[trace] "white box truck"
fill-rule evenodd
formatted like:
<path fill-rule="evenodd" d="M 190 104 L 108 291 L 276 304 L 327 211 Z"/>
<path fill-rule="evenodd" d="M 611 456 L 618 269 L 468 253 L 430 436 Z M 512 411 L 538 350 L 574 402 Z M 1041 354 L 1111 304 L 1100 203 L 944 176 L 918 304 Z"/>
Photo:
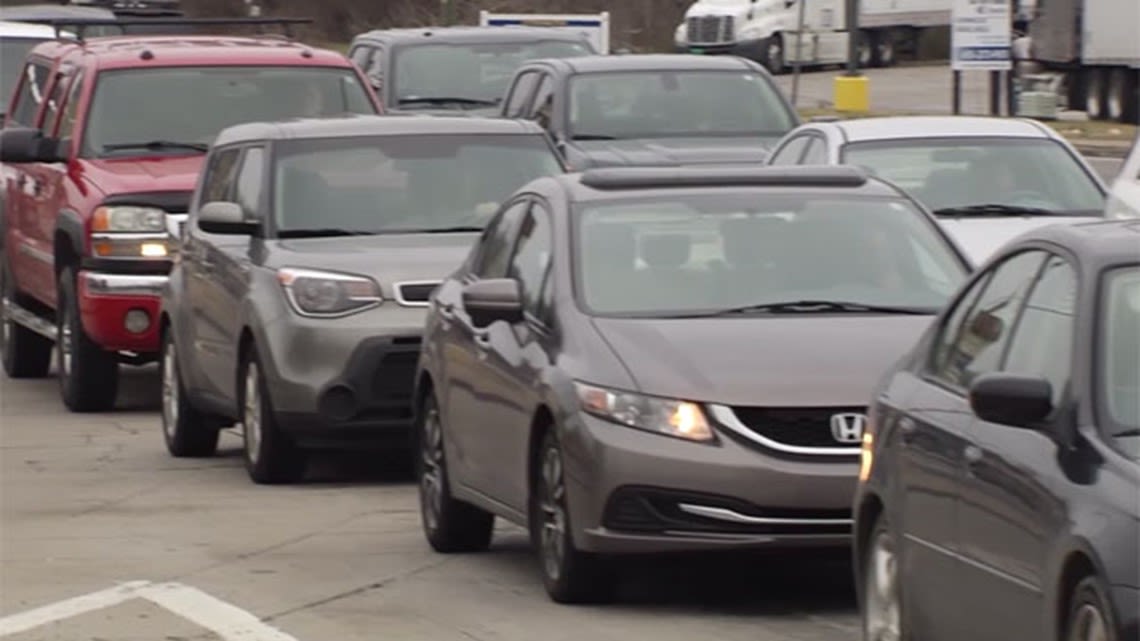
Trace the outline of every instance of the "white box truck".
<path fill-rule="evenodd" d="M 1036 12 L 1029 26 L 1028 64 L 1019 64 L 1019 73 L 1037 76 L 1053 76 L 1062 103 L 1073 109 L 1086 111 L 1090 118 L 1140 124 L 1140 0 L 1037 0 Z"/>
<path fill-rule="evenodd" d="M 675 49 L 680 52 L 739 55 L 764 64 L 772 73 L 782 73 L 798 60 L 803 67 L 841 64 L 847 61 L 846 4 L 845 0 L 698 0 L 687 11 L 675 34 Z M 952 0 L 861 0 L 859 54 L 861 67 L 882 67 L 894 65 L 900 48 L 915 48 L 923 31 L 933 28 L 949 28 Z M 804 22 L 800 50 L 795 50 L 802 1 Z"/>
<path fill-rule="evenodd" d="M 610 54 L 610 15 L 608 11 L 597 14 L 516 14 L 494 13 L 482 10 L 479 17 L 479 25 L 499 27 L 506 26 L 538 26 L 581 33 L 587 36 L 600 54 Z"/>

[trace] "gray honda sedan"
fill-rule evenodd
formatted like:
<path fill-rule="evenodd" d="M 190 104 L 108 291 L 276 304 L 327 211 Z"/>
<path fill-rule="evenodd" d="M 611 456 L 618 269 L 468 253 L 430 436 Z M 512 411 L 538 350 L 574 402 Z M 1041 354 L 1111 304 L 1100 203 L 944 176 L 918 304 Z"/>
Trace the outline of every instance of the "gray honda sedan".
<path fill-rule="evenodd" d="M 528 528 L 541 553 L 546 589 L 556 602 L 579 602 L 612 596 L 612 555 L 768 547 L 848 546 L 864 410 L 874 382 L 912 344 L 969 271 L 965 259 L 928 213 L 899 190 L 852 167 L 823 168 L 611 168 L 538 179 L 508 198 L 463 265 L 432 295 L 415 389 L 422 522 L 427 539 L 439 553 L 488 548 L 496 515 Z"/>

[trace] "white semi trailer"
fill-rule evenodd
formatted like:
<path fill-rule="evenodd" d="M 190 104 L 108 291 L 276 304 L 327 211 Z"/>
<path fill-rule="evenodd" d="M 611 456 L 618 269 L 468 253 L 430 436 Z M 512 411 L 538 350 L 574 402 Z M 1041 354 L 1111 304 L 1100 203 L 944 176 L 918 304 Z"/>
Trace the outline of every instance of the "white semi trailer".
<path fill-rule="evenodd" d="M 1022 73 L 1053 76 L 1062 103 L 1067 103 L 1068 108 L 1086 111 L 1090 118 L 1140 124 L 1140 0 L 1037 0 L 1036 12 L 1029 26 L 1029 64 L 1018 64 Z"/>
<path fill-rule="evenodd" d="M 739 55 L 761 63 L 774 73 L 782 73 L 797 61 L 803 66 L 819 66 L 846 63 L 849 35 L 846 30 L 846 0 L 698 0 L 687 11 L 675 34 L 675 49 L 681 52 Z M 949 28 L 952 0 L 860 0 L 859 61 L 861 67 L 883 67 L 895 64 L 899 49 L 916 48 L 919 37 L 928 28 Z M 801 10 L 800 2 L 806 3 L 803 7 L 803 30 L 800 49 L 796 52 L 797 32 Z"/>

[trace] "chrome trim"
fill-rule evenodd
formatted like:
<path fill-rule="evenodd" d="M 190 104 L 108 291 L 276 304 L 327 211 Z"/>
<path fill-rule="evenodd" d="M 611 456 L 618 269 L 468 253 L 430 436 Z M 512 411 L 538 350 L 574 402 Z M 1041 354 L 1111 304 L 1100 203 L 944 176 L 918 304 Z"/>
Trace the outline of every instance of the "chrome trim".
<path fill-rule="evenodd" d="M 91 234 L 92 240 L 106 240 L 111 241 L 120 240 L 143 241 L 151 240 L 158 241 L 162 241 L 169 240 L 170 236 L 164 232 L 100 232 Z"/>
<path fill-rule="evenodd" d="M 88 294 L 95 296 L 131 296 L 156 297 L 160 296 L 168 281 L 168 275 L 140 275 L 112 274 L 93 272 L 81 272 L 80 276 Z"/>
<path fill-rule="evenodd" d="M 169 235 L 177 240 L 181 240 L 183 227 L 188 219 L 188 213 L 168 213 L 166 217 L 166 225 Z"/>
<path fill-rule="evenodd" d="M 419 281 L 402 281 L 393 284 L 395 299 L 398 304 L 408 307 L 430 307 L 430 301 L 408 301 L 404 296 L 402 290 L 403 286 L 430 285 L 434 285 L 437 287 L 442 284 L 442 280 L 421 280 Z"/>
<path fill-rule="evenodd" d="M 775 441 L 753 431 L 740 421 L 733 410 L 728 406 L 717 404 L 709 404 L 708 408 L 715 419 L 719 424 L 741 436 L 765 447 L 782 452 L 800 455 L 831 456 L 856 456 L 860 454 L 862 448 L 832 447 L 810 447 L 790 445 Z"/>
<path fill-rule="evenodd" d="M 680 510 L 696 515 L 728 522 L 742 524 L 765 525 L 849 525 L 853 523 L 854 519 L 813 519 L 791 518 L 758 517 L 743 515 L 730 509 L 692 504 L 682 503 L 677 505 Z"/>
<path fill-rule="evenodd" d="M 41 250 L 26 243 L 21 243 L 19 246 L 19 251 L 39 261 L 54 265 L 54 258 L 52 254 Z"/>
<path fill-rule="evenodd" d="M 55 324 L 41 317 L 8 299 L 4 307 L 3 314 L 0 320 L 9 320 L 53 341 L 57 340 L 57 329 Z"/>

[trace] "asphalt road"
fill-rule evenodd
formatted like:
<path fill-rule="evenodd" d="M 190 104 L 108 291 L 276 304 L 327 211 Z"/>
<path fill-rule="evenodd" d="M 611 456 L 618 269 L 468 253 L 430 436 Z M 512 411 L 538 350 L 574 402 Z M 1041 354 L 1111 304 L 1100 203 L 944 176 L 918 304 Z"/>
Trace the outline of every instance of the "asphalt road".
<path fill-rule="evenodd" d="M 238 435 L 225 433 L 220 456 L 203 460 L 173 460 L 163 448 L 157 414 L 157 371 L 129 370 L 117 413 L 70 415 L 60 405 L 54 380 L 12 381 L 0 375 L 0 639 L 15 641 L 416 641 L 653 640 L 848 641 L 858 637 L 849 565 L 842 560 L 787 555 L 751 559 L 657 559 L 627 568 L 621 602 L 606 607 L 568 607 L 551 604 L 543 593 L 536 565 L 520 530 L 504 526 L 488 554 L 445 557 L 432 553 L 421 536 L 415 491 L 401 462 L 331 456 L 320 461 L 308 483 L 285 487 L 254 487 L 241 467 Z M 892 90 L 879 81 L 873 95 L 923 95 L 923 86 Z M 1107 180 L 1116 175 L 1119 159 L 1091 160 Z M 835 74 L 804 84 L 805 96 Z M 906 86 L 911 72 L 904 70 L 889 76 Z"/>

